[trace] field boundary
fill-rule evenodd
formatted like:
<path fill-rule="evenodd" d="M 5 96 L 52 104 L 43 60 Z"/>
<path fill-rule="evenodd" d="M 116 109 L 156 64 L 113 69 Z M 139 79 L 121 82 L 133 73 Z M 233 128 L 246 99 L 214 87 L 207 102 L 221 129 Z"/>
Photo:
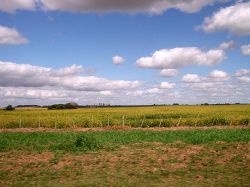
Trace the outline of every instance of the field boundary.
<path fill-rule="evenodd" d="M 161 127 L 143 128 L 139 128 L 141 127 L 135 128 L 127 126 L 123 127 L 124 126 L 104 127 L 84 128 L 13 128 L 9 129 L 5 128 L 4 129 L 0 129 L 0 133 L 9 132 L 79 132 L 98 131 L 104 131 L 123 130 L 128 131 L 132 130 L 151 131 L 172 131 L 191 130 L 207 130 L 214 129 L 218 130 L 235 129 L 250 129 L 250 126 L 235 126 L 231 125 L 233 126 L 210 126 L 196 127 L 198 126 L 190 127 L 185 126 L 173 127 Z"/>

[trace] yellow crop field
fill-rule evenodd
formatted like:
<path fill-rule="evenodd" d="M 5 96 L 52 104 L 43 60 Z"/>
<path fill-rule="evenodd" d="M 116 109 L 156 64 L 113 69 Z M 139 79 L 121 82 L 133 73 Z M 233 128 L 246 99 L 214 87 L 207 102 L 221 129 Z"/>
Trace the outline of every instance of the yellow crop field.
<path fill-rule="evenodd" d="M 228 125 L 250 125 L 250 105 L 210 105 L 208 106 L 159 106 L 137 107 L 120 107 L 98 108 L 83 108 L 72 110 L 48 110 L 45 108 L 19 108 L 14 111 L 10 111 L 0 110 L 0 128 L 10 128 L 29 127 L 34 128 L 38 127 L 55 128 L 73 128 L 119 126 L 121 125 L 134 127 L 160 127 L 183 126 L 205 126 Z"/>

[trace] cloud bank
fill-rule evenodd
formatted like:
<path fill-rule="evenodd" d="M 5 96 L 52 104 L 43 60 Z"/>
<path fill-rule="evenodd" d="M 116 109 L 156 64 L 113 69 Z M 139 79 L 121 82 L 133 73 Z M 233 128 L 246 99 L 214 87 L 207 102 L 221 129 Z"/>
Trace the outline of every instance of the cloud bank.
<path fill-rule="evenodd" d="M 19 64 L 8 62 L 0 62 L 0 86 L 3 87 L 54 87 L 63 88 L 71 90 L 86 91 L 106 91 L 111 90 L 134 89 L 140 85 L 139 81 L 112 80 L 107 79 L 93 76 L 82 76 L 78 74 L 84 70 L 82 66 L 73 65 L 69 67 L 58 69 L 47 68 L 38 66 L 34 66 L 29 64 Z"/>
<path fill-rule="evenodd" d="M 33 10 L 37 8 L 41 9 L 45 9 L 47 11 L 67 11 L 74 12 L 91 13 L 89 12 L 102 13 L 118 12 L 125 13 L 138 13 L 161 14 L 169 9 L 177 9 L 184 12 L 191 13 L 197 12 L 206 6 L 223 1 L 219 0 L 1 0 L 0 7 L 0 11 L 13 12 L 17 10 Z"/>

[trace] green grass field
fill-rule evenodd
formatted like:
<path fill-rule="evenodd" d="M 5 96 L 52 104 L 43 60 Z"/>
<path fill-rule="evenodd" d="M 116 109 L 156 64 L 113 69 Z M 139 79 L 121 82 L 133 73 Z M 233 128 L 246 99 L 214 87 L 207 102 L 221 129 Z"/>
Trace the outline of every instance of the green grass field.
<path fill-rule="evenodd" d="M 12 128 L 27 127 L 34 128 L 38 127 L 57 128 L 63 128 L 96 127 L 117 126 L 123 125 L 134 127 L 160 127 L 183 126 L 205 126 L 228 125 L 250 125 L 250 105 L 214 105 L 212 106 L 167 106 L 145 107 L 131 107 L 109 108 L 88 108 L 73 110 L 53 110 L 31 108 L 21 109 L 17 109 L 14 111 L 8 111 L 0 110 L 0 128 Z"/>
<path fill-rule="evenodd" d="M 250 183 L 250 129 L 239 129 L 217 130 L 211 130 L 169 131 L 112 131 L 90 132 L 46 132 L 24 133 L 20 132 L 0 133 L 0 186 L 248 186 Z"/>

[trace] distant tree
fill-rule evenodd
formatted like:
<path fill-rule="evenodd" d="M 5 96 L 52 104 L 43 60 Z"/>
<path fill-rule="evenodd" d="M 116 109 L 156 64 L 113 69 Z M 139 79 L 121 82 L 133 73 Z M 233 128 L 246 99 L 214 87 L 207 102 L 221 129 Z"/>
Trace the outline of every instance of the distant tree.
<path fill-rule="evenodd" d="M 53 104 L 55 105 L 48 106 L 48 110 L 55 110 L 70 109 L 77 109 L 78 107 L 79 106 L 75 103 L 68 103 L 66 104 Z"/>
<path fill-rule="evenodd" d="M 179 103 L 173 103 L 173 105 L 179 105 Z"/>
<path fill-rule="evenodd" d="M 10 111 L 16 110 L 15 109 L 12 105 L 8 105 L 5 109 L 5 110 Z"/>
<path fill-rule="evenodd" d="M 69 103 L 66 103 L 65 105 L 66 109 L 77 109 L 78 108 L 78 104 L 73 102 Z"/>

